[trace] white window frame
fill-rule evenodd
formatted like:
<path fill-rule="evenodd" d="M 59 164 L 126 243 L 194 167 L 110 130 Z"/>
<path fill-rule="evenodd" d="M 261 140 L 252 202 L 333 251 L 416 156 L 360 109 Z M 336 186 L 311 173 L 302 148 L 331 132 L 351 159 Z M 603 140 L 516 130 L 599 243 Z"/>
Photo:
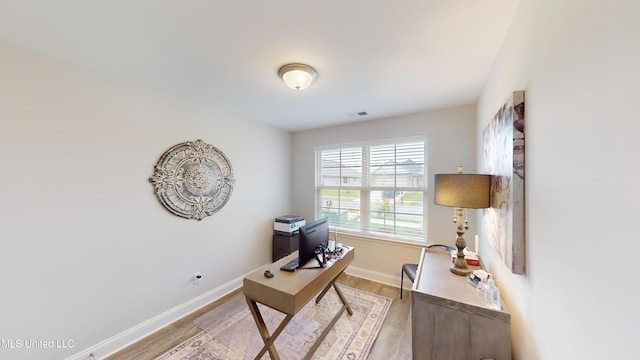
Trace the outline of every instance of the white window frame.
<path fill-rule="evenodd" d="M 334 230 L 356 236 L 371 239 L 410 243 L 417 243 L 423 246 L 427 241 L 427 216 L 428 204 L 427 200 L 428 184 L 428 147 L 427 136 L 419 136 L 387 139 L 319 146 L 315 148 L 315 212 L 316 218 L 322 216 L 321 210 L 323 206 L 322 201 L 322 193 L 324 189 L 360 190 L 360 221 L 361 227 L 359 231 L 352 229 L 339 227 Z M 424 165 L 423 185 L 411 187 L 404 186 L 382 187 L 374 187 L 369 184 L 370 164 L 367 151 L 362 154 L 362 186 L 344 186 L 343 180 L 337 181 L 339 185 L 331 186 L 323 186 L 321 176 L 321 155 L 322 151 L 360 147 L 368 149 L 373 146 L 402 144 L 411 142 L 424 142 Z M 370 219 L 370 200 L 372 191 L 403 191 L 422 192 L 423 197 L 422 216 L 422 237 L 401 236 L 396 234 L 384 234 L 368 231 L 368 226 Z"/>

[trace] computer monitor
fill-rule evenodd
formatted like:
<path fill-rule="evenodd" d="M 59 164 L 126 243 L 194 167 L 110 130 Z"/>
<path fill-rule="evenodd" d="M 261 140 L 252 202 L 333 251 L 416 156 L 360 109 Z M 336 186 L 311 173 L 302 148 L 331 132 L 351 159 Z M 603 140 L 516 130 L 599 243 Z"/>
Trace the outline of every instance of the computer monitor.
<path fill-rule="evenodd" d="M 314 221 L 299 228 L 299 249 L 298 251 L 299 267 L 303 267 L 311 260 L 315 258 L 315 252 L 317 247 L 321 245 L 326 247 L 328 245 L 329 235 L 329 229 L 328 218 L 325 217 Z M 318 264 L 318 266 L 322 266 L 322 264 Z"/>

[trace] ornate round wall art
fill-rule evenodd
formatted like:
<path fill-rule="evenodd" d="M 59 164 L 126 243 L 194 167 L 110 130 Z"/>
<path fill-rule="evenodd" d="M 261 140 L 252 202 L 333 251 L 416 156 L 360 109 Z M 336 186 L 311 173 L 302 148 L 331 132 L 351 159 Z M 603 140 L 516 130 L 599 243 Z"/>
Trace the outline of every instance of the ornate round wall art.
<path fill-rule="evenodd" d="M 155 167 L 154 175 L 148 180 L 153 184 L 155 194 L 163 205 L 172 213 L 181 217 L 200 220 L 215 213 L 225 205 L 230 197 L 235 181 L 231 165 L 225 154 L 215 147 L 205 143 L 201 139 L 177 144 L 166 151 L 160 158 Z"/>

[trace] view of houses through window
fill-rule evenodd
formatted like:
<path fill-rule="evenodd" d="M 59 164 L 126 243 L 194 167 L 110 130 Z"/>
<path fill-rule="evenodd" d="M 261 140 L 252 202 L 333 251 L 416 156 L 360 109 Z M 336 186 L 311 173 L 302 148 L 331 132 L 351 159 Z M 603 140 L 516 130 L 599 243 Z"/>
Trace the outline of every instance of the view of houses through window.
<path fill-rule="evenodd" d="M 426 240 L 426 218 L 425 143 L 424 139 L 412 139 L 403 141 L 384 143 L 361 144 L 336 148 L 316 149 L 317 158 L 316 183 L 318 214 L 322 217 L 328 217 L 331 225 L 343 230 L 390 237 L 418 240 Z"/>

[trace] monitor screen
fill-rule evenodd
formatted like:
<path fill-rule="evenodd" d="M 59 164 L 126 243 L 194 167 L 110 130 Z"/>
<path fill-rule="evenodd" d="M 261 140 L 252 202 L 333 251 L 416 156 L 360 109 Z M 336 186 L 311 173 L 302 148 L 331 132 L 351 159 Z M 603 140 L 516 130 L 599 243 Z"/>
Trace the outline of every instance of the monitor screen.
<path fill-rule="evenodd" d="M 328 220 L 326 217 L 314 221 L 299 228 L 299 250 L 298 254 L 299 262 L 299 267 L 303 267 L 311 260 L 315 258 L 315 251 L 318 246 L 322 245 L 326 247 L 328 245 L 329 235 L 329 229 Z"/>

